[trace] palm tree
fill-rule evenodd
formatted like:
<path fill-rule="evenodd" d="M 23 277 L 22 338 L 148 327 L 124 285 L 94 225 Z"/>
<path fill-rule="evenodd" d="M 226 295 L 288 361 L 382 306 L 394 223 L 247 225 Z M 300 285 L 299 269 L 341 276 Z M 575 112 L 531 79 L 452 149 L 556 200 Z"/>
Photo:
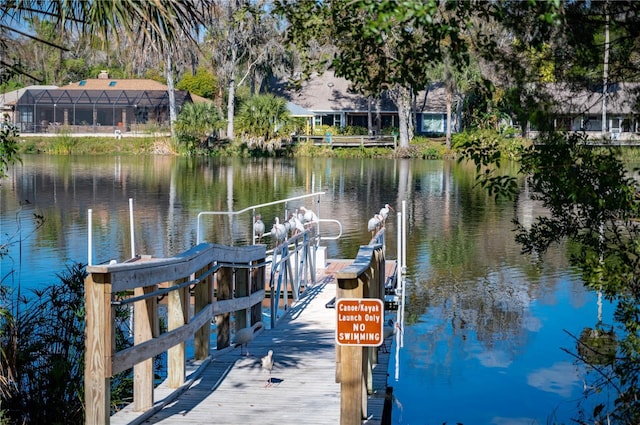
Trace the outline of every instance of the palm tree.
<path fill-rule="evenodd" d="M 182 107 L 176 123 L 176 132 L 180 143 L 183 144 L 188 152 L 193 152 L 205 142 L 207 138 L 213 136 L 216 132 L 222 128 L 224 122 L 222 112 L 212 103 L 187 103 Z"/>
<path fill-rule="evenodd" d="M 10 33 L 19 34 L 50 45 L 51 43 L 23 33 L 19 29 L 23 21 L 36 17 L 42 20 L 48 20 L 61 30 L 77 31 L 100 40 L 105 44 L 112 40 L 117 43 L 121 33 L 136 42 L 141 50 L 150 48 L 162 53 L 171 50 L 173 43 L 186 37 L 195 42 L 200 27 L 203 23 L 213 0 L 184 0 L 180 2 L 164 2 L 129 0 L 110 1 L 54 0 L 45 2 L 38 0 L 6 1 L 0 3 L 1 27 L 5 34 Z M 0 35 L 0 43 L 7 39 L 7 35 Z M 4 67 L 10 67 L 14 64 L 3 64 Z M 63 46 L 53 46 L 64 50 Z"/>
<path fill-rule="evenodd" d="M 236 130 L 250 147 L 269 148 L 274 144 L 278 144 L 282 139 L 289 136 L 290 125 L 290 116 L 284 99 L 268 94 L 265 95 L 257 95 L 249 99 L 240 106 L 236 120 Z"/>

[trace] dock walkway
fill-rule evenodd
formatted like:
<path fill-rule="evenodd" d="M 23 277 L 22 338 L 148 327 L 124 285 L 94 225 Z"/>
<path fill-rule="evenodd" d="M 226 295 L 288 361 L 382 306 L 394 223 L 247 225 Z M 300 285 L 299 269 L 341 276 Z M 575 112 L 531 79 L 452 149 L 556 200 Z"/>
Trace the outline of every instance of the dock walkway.
<path fill-rule="evenodd" d="M 256 336 L 249 346 L 250 356 L 240 356 L 240 348 L 218 353 L 189 382 L 189 388 L 149 417 L 142 417 L 128 408 L 111 417 L 111 424 L 137 423 L 152 424 L 202 424 L 206 423 L 278 425 L 289 424 L 340 424 L 340 384 L 335 382 L 335 333 L 336 319 L 335 310 L 325 307 L 336 296 L 336 280 L 333 274 L 351 262 L 329 260 L 325 273 L 314 287 L 308 288 L 303 297 L 291 307 L 275 329 L 266 329 Z M 368 418 L 362 424 L 379 424 L 382 416 L 389 356 L 380 350 L 379 363 L 374 370 L 374 394 L 368 399 Z M 268 374 L 261 369 L 260 358 L 267 354 L 268 350 L 273 350 L 274 362 L 271 386 L 266 387 Z M 154 400 L 165 398 L 168 390 L 161 385 L 155 391 Z"/>

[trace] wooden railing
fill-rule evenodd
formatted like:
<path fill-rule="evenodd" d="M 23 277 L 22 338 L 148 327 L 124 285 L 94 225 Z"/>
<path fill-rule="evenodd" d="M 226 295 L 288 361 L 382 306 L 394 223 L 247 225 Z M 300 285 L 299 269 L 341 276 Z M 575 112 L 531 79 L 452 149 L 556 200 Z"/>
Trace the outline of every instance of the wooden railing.
<path fill-rule="evenodd" d="M 307 135 L 294 136 L 294 141 L 298 143 L 309 142 L 313 142 L 316 146 L 345 147 L 397 147 L 397 138 L 394 136 L 379 136 L 357 135 L 350 136 L 336 135 L 325 135 L 323 136 Z"/>
<path fill-rule="evenodd" d="M 186 359 L 186 341 L 193 339 L 195 359 L 206 359 L 210 354 L 211 321 L 215 318 L 217 325 L 217 350 L 230 346 L 231 317 L 233 313 L 237 330 L 261 321 L 262 314 L 261 305 L 265 295 L 265 245 L 234 247 L 203 243 L 175 257 L 162 259 L 142 258 L 119 264 L 87 266 L 88 276 L 85 282 L 86 322 L 85 386 L 86 424 L 108 424 L 110 419 L 110 380 L 115 374 L 134 368 L 134 410 L 140 412 L 149 410 L 153 405 L 154 374 L 153 365 L 154 356 L 167 353 L 167 386 L 178 389 L 185 381 Z M 116 351 L 116 336 L 117 330 L 116 309 L 133 304 L 133 346 Z M 167 307 L 166 332 L 161 333 L 158 306 L 166 298 Z"/>
<path fill-rule="evenodd" d="M 362 419 L 366 418 L 367 408 L 367 394 L 371 393 L 373 388 L 372 373 L 373 365 L 377 364 L 377 347 L 372 347 L 336 345 L 336 382 L 341 383 L 341 425 L 349 425 L 360 424 Z M 384 301 L 385 265 L 385 256 L 383 246 L 379 244 L 371 245 L 361 246 L 355 260 L 351 265 L 336 273 L 338 285 L 336 299 L 347 298 L 374 298 Z"/>

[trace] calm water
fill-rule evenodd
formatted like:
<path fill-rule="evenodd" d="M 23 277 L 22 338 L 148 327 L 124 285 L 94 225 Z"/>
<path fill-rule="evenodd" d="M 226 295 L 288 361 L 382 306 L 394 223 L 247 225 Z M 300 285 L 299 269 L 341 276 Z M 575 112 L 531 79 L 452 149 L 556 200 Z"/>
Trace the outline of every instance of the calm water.
<path fill-rule="evenodd" d="M 397 207 L 406 199 L 408 216 L 408 273 L 405 333 L 398 364 L 391 363 L 390 379 L 396 398 L 393 421 L 398 424 L 527 424 L 570 423 L 582 401 L 585 373 L 562 348 L 575 351 L 575 342 L 566 332 L 579 335 L 583 328 L 596 326 L 598 315 L 596 296 L 584 290 L 578 277 L 569 269 L 562 248 L 551 253 L 541 267 L 520 254 L 512 233 L 514 213 L 525 223 L 541 211 L 523 195 L 517 205 L 495 203 L 474 187 L 473 169 L 451 162 L 412 160 L 262 159 L 258 160 L 190 159 L 159 156 L 123 157 L 72 157 L 26 156 L 22 165 L 15 166 L 0 187 L 0 244 L 8 244 L 8 255 L 2 258 L 0 276 L 4 285 L 24 291 L 56 281 L 56 275 L 71 261 L 87 262 L 87 210 L 93 210 L 93 264 L 131 257 L 129 199 L 133 199 L 135 253 L 169 257 L 196 244 L 198 212 L 205 211 L 236 211 L 249 206 L 318 191 L 326 192 L 319 203 L 304 201 L 306 207 L 320 208 L 320 217 L 341 220 L 344 234 L 338 241 L 326 241 L 328 258 L 354 258 L 360 245 L 368 243 L 367 220 L 386 203 Z M 204 240 L 241 246 L 251 240 L 250 213 L 232 220 L 220 215 L 203 218 Z M 395 259 L 395 216 L 388 223 L 387 256 Z M 259 210 L 269 228 L 275 215 L 284 216 L 282 206 Z M 36 229 L 33 213 L 44 216 L 44 224 Z M 611 324 L 611 310 L 605 304 L 603 321 Z M 336 227 L 326 226 L 323 231 L 330 236 L 336 234 Z M 288 207 L 295 208 L 304 204 L 299 201 Z"/>

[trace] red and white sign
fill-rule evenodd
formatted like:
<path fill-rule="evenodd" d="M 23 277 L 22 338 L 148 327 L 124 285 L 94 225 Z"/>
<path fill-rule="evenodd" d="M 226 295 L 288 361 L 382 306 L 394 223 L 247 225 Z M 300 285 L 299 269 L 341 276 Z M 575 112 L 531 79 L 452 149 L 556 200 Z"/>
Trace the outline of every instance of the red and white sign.
<path fill-rule="evenodd" d="M 336 343 L 340 345 L 359 346 L 381 346 L 384 340 L 383 331 L 384 303 L 379 299 L 342 298 L 337 300 L 335 306 L 337 314 L 336 339 Z"/>

